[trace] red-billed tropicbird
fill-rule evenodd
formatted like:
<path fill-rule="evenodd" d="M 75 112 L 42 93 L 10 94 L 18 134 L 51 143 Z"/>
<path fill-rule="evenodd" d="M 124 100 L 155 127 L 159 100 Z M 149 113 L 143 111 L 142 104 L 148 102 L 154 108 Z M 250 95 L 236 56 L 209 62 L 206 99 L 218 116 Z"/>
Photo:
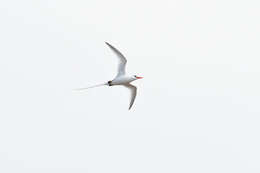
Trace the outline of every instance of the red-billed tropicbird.
<path fill-rule="evenodd" d="M 136 75 L 128 76 L 130 75 L 125 74 L 125 69 L 127 61 L 123 54 L 109 43 L 105 42 L 117 56 L 119 60 L 118 69 L 118 71 L 116 76 L 114 79 L 102 84 L 97 85 L 86 88 L 81 88 L 77 90 L 82 90 L 105 85 L 109 86 L 120 85 L 124 86 L 130 90 L 131 92 L 131 96 L 129 110 L 130 110 L 135 100 L 137 92 L 137 87 L 131 84 L 130 83 L 138 79 L 142 79 L 144 77 L 140 77 Z"/>

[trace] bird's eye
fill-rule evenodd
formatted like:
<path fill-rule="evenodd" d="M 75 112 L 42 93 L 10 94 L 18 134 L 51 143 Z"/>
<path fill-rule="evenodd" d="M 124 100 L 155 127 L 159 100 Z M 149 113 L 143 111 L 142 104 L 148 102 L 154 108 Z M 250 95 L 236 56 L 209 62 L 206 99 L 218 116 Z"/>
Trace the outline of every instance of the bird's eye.
<path fill-rule="evenodd" d="M 138 76 L 134 75 L 135 78 Z"/>

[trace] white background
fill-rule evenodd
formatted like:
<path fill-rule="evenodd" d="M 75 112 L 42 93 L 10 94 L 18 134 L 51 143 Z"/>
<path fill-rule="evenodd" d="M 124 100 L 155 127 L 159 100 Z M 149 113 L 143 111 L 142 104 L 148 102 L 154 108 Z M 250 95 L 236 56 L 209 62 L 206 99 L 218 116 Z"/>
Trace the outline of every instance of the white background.
<path fill-rule="evenodd" d="M 260 173 L 260 125 L 260 60 L 260 3 L 256 0 L 183 0 L 179 1 L 173 0 L 134 0 L 130 1 L 112 0 L 107 1 L 95 0 L 1 0 L 0 4 L 0 162 L 0 172 L 5 173 L 84 173 L 156 173 L 160 172 L 167 173 L 220 173 Z M 139 80 L 133 83 L 138 87 L 138 94 L 132 110 L 128 111 L 129 99 L 128 90 L 122 87 L 101 87 L 82 92 L 76 92 L 72 89 L 88 86 L 110 80 L 115 76 L 117 60 L 111 50 L 103 42 L 108 41 L 122 52 L 128 59 L 127 69 L 132 74 L 144 76 L 144 80 Z"/>

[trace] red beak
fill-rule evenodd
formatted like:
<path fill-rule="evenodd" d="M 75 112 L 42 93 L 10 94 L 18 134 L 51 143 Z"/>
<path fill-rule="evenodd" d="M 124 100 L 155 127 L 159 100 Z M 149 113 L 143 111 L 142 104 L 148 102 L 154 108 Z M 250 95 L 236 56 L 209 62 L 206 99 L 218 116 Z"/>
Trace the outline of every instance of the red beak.
<path fill-rule="evenodd" d="M 139 76 L 135 77 L 138 79 L 142 79 L 144 77 L 137 77 Z"/>

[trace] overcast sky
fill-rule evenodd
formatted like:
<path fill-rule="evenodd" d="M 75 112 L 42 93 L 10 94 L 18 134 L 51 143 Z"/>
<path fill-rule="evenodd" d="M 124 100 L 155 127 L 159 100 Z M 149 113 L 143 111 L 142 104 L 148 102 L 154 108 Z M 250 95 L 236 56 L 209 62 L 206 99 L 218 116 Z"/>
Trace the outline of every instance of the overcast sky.
<path fill-rule="evenodd" d="M 129 1 L 115 0 L 104 1 L 100 0 L 1 0 L 0 4 L 0 122 L 0 172 L 7 173 L 150 173 L 232 173 L 260 173 L 260 125 L 260 31 L 260 2 L 256 0 L 159 0 L 133 0 Z M 116 47 L 128 58 L 127 72 L 145 77 L 132 83 L 138 87 L 138 94 L 132 110 L 128 111 L 129 99 L 129 91 L 122 87 L 102 87 L 76 93 L 73 89 L 112 80 L 116 73 L 117 58 L 103 42 L 107 41 Z"/>

